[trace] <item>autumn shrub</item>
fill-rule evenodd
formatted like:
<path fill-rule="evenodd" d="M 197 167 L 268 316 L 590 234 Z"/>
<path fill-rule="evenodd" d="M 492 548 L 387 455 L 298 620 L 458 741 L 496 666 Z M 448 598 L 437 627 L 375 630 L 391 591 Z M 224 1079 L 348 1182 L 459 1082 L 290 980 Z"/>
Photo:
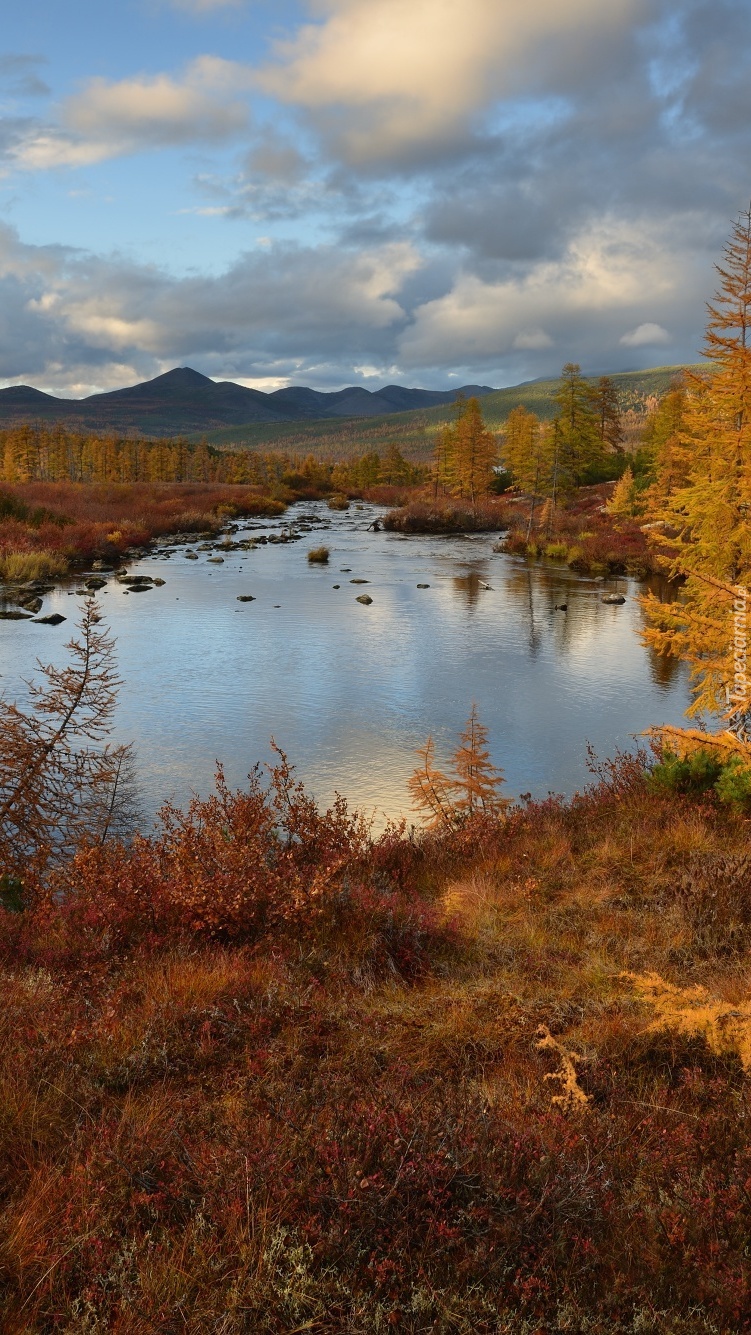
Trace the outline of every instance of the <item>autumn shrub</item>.
<path fill-rule="evenodd" d="M 0 511 L 0 561 L 5 562 L 17 554 L 47 554 L 56 567 L 49 573 L 60 574 L 69 566 L 99 558 L 116 563 L 129 548 L 145 546 L 153 539 L 172 532 L 217 531 L 229 517 L 282 514 L 287 506 L 259 487 L 210 484 L 90 483 L 36 483 L 7 485 L 3 495 L 9 501 Z"/>
<path fill-rule="evenodd" d="M 404 507 L 390 511 L 383 519 L 386 530 L 408 533 L 460 533 L 466 531 L 497 531 L 506 527 L 506 510 L 503 503 L 488 499 L 481 501 L 474 507 L 467 501 L 444 498 L 440 500 L 423 499 L 411 501 Z"/>

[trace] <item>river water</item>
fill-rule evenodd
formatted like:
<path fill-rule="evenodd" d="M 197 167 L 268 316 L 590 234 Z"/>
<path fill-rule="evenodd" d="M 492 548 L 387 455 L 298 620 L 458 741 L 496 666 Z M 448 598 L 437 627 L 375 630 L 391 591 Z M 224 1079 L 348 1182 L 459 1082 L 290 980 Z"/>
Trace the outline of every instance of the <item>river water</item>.
<path fill-rule="evenodd" d="M 319 802 L 328 803 L 336 790 L 377 818 L 410 813 L 406 782 L 416 763 L 415 750 L 432 733 L 439 765 L 447 762 L 474 701 L 489 732 L 492 760 L 505 771 L 507 794 L 571 793 L 588 781 L 586 742 L 605 758 L 653 722 L 680 723 L 688 700 L 685 670 L 675 662 L 657 658 L 641 645 L 637 582 L 584 578 L 561 566 L 493 553 L 493 535 L 451 538 L 373 533 L 367 528 L 378 511 L 369 506 L 333 514 L 322 504 L 301 503 L 277 521 L 244 523 L 236 538 L 272 534 L 313 513 L 332 525 L 323 533 L 317 526 L 297 542 L 229 554 L 223 564 L 212 563 L 210 550 L 188 561 L 183 548 L 131 564 L 130 571 L 164 578 L 165 585 L 135 596 L 111 579 L 99 598 L 106 622 L 116 638 L 121 687 L 114 738 L 135 743 L 141 804 L 148 818 L 168 795 L 183 804 L 193 791 L 209 792 L 216 760 L 222 760 L 231 784 L 240 784 L 255 762 L 271 759 L 269 737 L 282 746 Z M 7 698 L 23 699 L 22 679 L 33 674 L 36 660 L 63 663 L 81 599 L 63 587 L 47 596 L 41 616 L 58 610 L 69 619 L 55 628 L 26 621 L 0 621 L 0 687 Z M 305 552 L 324 541 L 331 549 L 328 566 L 308 565 Z M 628 595 L 624 606 L 602 605 L 602 593 L 616 589 Z M 365 591 L 374 599 L 369 607 L 355 601 Z"/>

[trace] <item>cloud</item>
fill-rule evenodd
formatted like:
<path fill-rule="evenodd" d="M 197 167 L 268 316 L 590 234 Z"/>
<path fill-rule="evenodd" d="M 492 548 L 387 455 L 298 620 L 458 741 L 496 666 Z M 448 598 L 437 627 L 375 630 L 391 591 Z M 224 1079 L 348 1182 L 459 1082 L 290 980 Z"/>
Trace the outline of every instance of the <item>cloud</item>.
<path fill-rule="evenodd" d="M 210 374 L 277 379 L 293 374 L 298 367 L 316 368 L 311 377 L 341 376 L 341 347 L 347 345 L 349 361 L 382 361 L 393 345 L 394 330 L 403 327 L 409 317 L 399 299 L 405 280 L 419 268 L 419 258 L 408 244 L 398 243 L 356 253 L 336 247 L 275 247 L 247 253 L 221 275 L 177 278 L 154 266 L 131 264 L 116 257 L 96 257 L 69 249 L 26 246 L 9 226 L 0 225 L 0 379 L 63 388 L 88 380 L 89 386 L 99 386 L 111 367 L 131 366 L 136 380 L 189 360 Z"/>
<path fill-rule="evenodd" d="M 578 232 L 560 259 L 544 259 L 520 272 L 489 282 L 466 270 L 458 274 L 449 292 L 416 308 L 412 324 L 399 337 L 399 354 L 402 364 L 411 367 L 495 366 L 525 369 L 525 360 L 514 354 L 542 353 L 555 346 L 559 360 L 574 359 L 595 367 L 619 364 L 619 346 L 657 345 L 669 337 L 661 326 L 638 319 L 646 307 L 653 311 L 663 308 L 684 321 L 684 328 L 698 340 L 697 318 L 701 313 L 701 282 L 708 276 L 689 250 L 677 246 L 669 231 L 644 218 L 639 224 L 609 217 Z M 637 324 L 632 342 L 619 336 L 625 321 L 636 317 Z M 537 374 L 555 365 L 549 353 Z"/>
<path fill-rule="evenodd" d="M 464 0 L 460 13 L 452 0 L 359 0 L 322 0 L 323 22 L 303 25 L 293 39 L 277 43 L 276 62 L 259 72 L 260 85 L 282 101 L 305 109 L 349 163 L 359 164 L 410 152 L 414 146 L 465 137 L 470 118 L 495 99 L 512 97 L 547 83 L 553 73 L 566 82 L 595 46 L 623 36 L 625 26 L 647 10 L 646 0 L 567 0 L 540 0 L 534 5 L 525 0 Z"/>
<path fill-rule="evenodd" d="M 202 56 L 190 64 L 181 80 L 162 74 L 109 82 L 101 78 L 92 79 L 83 91 L 65 100 L 60 110 L 60 124 L 50 127 L 35 127 L 17 147 L 14 156 L 19 165 L 31 170 L 65 166 L 80 167 L 137 151 L 190 144 L 198 141 L 218 143 L 242 132 L 248 124 L 247 106 L 235 95 L 248 85 L 243 67 L 216 57 Z"/>
<path fill-rule="evenodd" d="M 623 335 L 619 341 L 621 345 L 633 348 L 665 344 L 671 341 L 668 331 L 660 325 L 652 322 L 644 322 L 633 330 Z"/>
<path fill-rule="evenodd" d="M 534 328 L 520 331 L 513 340 L 512 347 L 518 350 L 530 350 L 534 351 L 548 348 L 553 345 L 553 341 L 547 333 L 541 328 Z"/>

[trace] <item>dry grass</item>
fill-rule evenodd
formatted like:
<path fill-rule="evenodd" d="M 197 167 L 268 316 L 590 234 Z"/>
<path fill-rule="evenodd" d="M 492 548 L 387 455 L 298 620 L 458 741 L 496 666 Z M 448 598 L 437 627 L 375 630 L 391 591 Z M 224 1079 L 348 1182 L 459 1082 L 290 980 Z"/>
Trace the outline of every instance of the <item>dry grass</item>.
<path fill-rule="evenodd" d="M 307 559 L 310 564 L 328 564 L 330 553 L 330 549 L 325 546 L 320 546 L 315 548 L 310 549 L 307 554 Z"/>
<path fill-rule="evenodd" d="M 40 580 L 64 574 L 67 568 L 67 561 L 60 553 L 43 549 L 34 551 L 11 552 L 0 556 L 0 579 L 6 582 L 23 582 L 33 580 Z"/>

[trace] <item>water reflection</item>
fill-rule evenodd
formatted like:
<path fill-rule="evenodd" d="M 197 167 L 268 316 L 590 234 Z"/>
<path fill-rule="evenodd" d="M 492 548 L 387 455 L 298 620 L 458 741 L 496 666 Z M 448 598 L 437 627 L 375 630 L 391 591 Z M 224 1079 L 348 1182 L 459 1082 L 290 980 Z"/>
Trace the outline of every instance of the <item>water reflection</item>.
<path fill-rule="evenodd" d="M 629 601 L 620 608 L 601 604 L 605 584 L 560 567 L 493 553 L 493 536 L 446 539 L 368 532 L 376 511 L 371 507 L 337 516 L 307 502 L 299 511 L 332 521 L 324 539 L 332 554 L 328 567 L 309 567 L 305 551 L 321 542 L 320 525 L 294 544 L 263 544 L 253 551 L 229 553 L 222 565 L 193 543 L 194 562 L 177 549 L 170 559 L 148 558 L 137 569 L 164 577 L 165 585 L 135 599 L 113 582 L 101 594 L 102 609 L 116 639 L 123 686 L 118 712 L 116 741 L 135 740 L 144 805 L 152 812 L 168 794 L 183 803 L 192 790 L 209 791 L 216 758 L 224 761 L 230 783 L 240 783 L 256 761 L 270 758 L 269 737 L 275 735 L 321 802 L 339 790 L 355 803 L 395 816 L 407 808 L 406 782 L 416 762 L 415 749 L 432 732 L 440 763 L 450 755 L 474 699 L 490 735 L 493 762 L 505 770 L 509 792 L 572 791 L 586 781 L 586 740 L 605 756 L 651 723 L 680 722 L 687 700 L 685 668 L 673 663 L 661 678 L 639 638 L 638 585 L 621 580 Z M 0 620 L 0 684 L 9 695 L 33 672 L 35 657 L 64 662 L 77 600 L 61 589 L 45 598 L 44 612 L 60 611 L 70 619 L 57 628 Z M 294 512 L 278 523 L 254 524 L 255 536 L 275 536 L 295 518 Z M 355 602 L 363 589 L 374 599 L 369 607 Z"/>

